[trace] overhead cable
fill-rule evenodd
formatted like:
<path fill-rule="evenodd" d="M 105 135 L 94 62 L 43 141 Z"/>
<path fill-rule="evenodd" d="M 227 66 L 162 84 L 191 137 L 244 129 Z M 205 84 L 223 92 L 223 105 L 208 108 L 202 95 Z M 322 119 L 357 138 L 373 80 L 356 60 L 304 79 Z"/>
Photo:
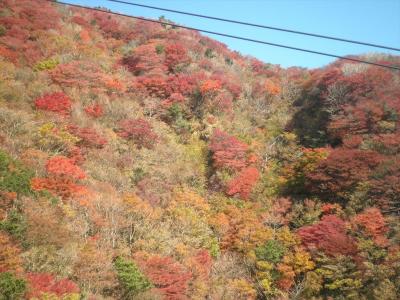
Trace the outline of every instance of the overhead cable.
<path fill-rule="evenodd" d="M 156 23 L 163 25 L 172 26 L 179 28 L 201 32 L 230 38 L 240 40 L 261 44 L 277 47 L 298 51 L 314 54 L 340 59 L 377 66 L 394 70 L 400 70 L 400 67 L 362 60 L 360 59 L 342 56 L 318 51 L 300 48 L 291 46 L 268 42 L 260 40 L 244 37 L 223 33 L 201 29 L 187 26 L 179 25 L 172 23 L 140 17 L 111 11 L 98 8 L 91 7 L 59 1 L 53 0 L 45 0 L 57 4 L 68 5 L 74 7 L 96 11 L 135 19 L 149 22 Z"/>

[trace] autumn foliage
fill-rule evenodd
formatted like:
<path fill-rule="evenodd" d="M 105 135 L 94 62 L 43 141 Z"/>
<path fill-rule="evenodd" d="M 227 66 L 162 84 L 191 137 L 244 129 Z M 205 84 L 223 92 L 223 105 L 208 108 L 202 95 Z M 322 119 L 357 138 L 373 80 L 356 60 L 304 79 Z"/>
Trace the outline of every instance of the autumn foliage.
<path fill-rule="evenodd" d="M 253 167 L 249 167 L 247 168 L 242 170 L 238 176 L 228 183 L 226 194 L 227 192 L 227 195 L 232 196 L 236 194 L 239 194 L 242 199 L 248 199 L 253 188 L 253 187 L 256 183 L 259 177 L 259 173 L 257 169 Z"/>
<path fill-rule="evenodd" d="M 382 157 L 375 152 L 349 149 L 334 149 L 325 160 L 321 160 L 314 170 L 305 175 L 313 191 L 325 196 L 337 198 L 345 198 L 347 193 L 352 192 L 358 183 L 365 181 L 372 175 L 372 171 L 382 162 Z"/>
<path fill-rule="evenodd" d="M 212 152 L 213 163 L 215 168 L 225 168 L 233 170 L 240 170 L 246 166 L 246 162 L 247 152 L 248 146 L 244 143 L 240 141 L 236 138 L 218 129 L 216 129 L 213 133 L 210 141 L 209 148 Z"/>
<path fill-rule="evenodd" d="M 84 196 L 87 192 L 87 190 L 84 186 L 77 184 L 77 181 L 86 178 L 86 175 L 82 169 L 76 165 L 76 160 L 62 156 L 55 156 L 46 162 L 46 169 L 49 177 L 44 178 L 33 178 L 31 181 L 31 186 L 33 190 L 38 191 L 46 190 L 64 199 Z"/>
<path fill-rule="evenodd" d="M 123 138 L 130 140 L 133 140 L 138 147 L 152 148 L 157 140 L 158 139 L 157 135 L 153 132 L 152 128 L 149 122 L 144 119 L 131 119 L 127 120 L 124 120 L 119 123 L 118 135 Z"/>
<path fill-rule="evenodd" d="M 46 169 L 48 174 L 57 176 L 66 177 L 74 179 L 83 179 L 87 176 L 86 175 L 78 166 L 77 167 L 71 159 L 61 156 L 55 156 L 48 160 L 47 164 L 46 165 Z"/>
<path fill-rule="evenodd" d="M 388 228 L 385 220 L 380 210 L 376 208 L 367 208 L 361 213 L 355 216 L 352 221 L 356 228 L 357 229 L 364 231 L 367 236 L 372 237 L 376 244 L 382 246 L 387 245 L 388 241 L 385 236 L 388 232 Z"/>
<path fill-rule="evenodd" d="M 189 281 L 192 276 L 181 264 L 175 261 L 170 257 L 155 256 L 143 257 L 143 254 L 139 253 L 135 255 L 135 259 L 140 266 L 142 270 L 154 285 L 158 291 L 164 295 L 166 299 L 173 300 L 184 299 L 188 299 L 189 295 L 187 294 Z"/>
<path fill-rule="evenodd" d="M 352 255 L 356 254 L 356 248 L 354 240 L 349 236 L 347 234 L 346 225 L 344 221 L 334 215 L 327 215 L 322 217 L 321 221 L 313 225 L 303 227 L 298 230 L 298 233 L 306 247 L 311 250 L 316 249 L 324 251 L 327 255 Z"/>
<path fill-rule="evenodd" d="M 35 101 L 35 105 L 37 109 L 49 111 L 57 113 L 63 115 L 67 115 L 69 114 L 71 109 L 72 103 L 71 99 L 68 96 L 61 92 L 55 92 L 57 93 L 46 94 L 41 97 L 37 98 Z"/>
<path fill-rule="evenodd" d="M 175 43 L 176 44 L 168 44 L 165 48 L 165 63 L 168 68 L 170 71 L 174 71 L 181 67 L 190 62 L 190 58 L 188 57 L 187 52 L 183 45 Z"/>
<path fill-rule="evenodd" d="M 69 294 L 78 294 L 80 291 L 79 287 L 73 282 L 67 279 L 57 280 L 53 275 L 44 273 L 31 273 L 27 275 L 29 286 L 28 298 L 40 298 L 44 294 L 48 294 L 55 295 L 59 297 L 65 296 Z"/>

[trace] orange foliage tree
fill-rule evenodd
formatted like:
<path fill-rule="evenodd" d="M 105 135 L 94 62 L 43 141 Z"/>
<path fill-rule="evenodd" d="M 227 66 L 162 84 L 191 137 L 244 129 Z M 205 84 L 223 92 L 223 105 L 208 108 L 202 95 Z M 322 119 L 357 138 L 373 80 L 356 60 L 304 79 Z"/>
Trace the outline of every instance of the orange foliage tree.
<path fill-rule="evenodd" d="M 358 214 L 352 219 L 352 223 L 354 226 L 357 232 L 365 232 L 366 236 L 372 237 L 375 243 L 380 246 L 385 246 L 389 243 L 385 235 L 387 234 L 388 230 L 385 220 L 381 212 L 378 208 L 366 208 L 362 213 Z"/>
<path fill-rule="evenodd" d="M 46 169 L 49 176 L 46 178 L 33 178 L 31 181 L 31 186 L 33 190 L 38 191 L 46 190 L 65 199 L 83 196 L 88 192 L 85 187 L 76 183 L 79 179 L 84 179 L 86 175 L 75 163 L 77 162 L 73 159 L 62 156 L 55 156 L 48 161 L 46 165 Z"/>

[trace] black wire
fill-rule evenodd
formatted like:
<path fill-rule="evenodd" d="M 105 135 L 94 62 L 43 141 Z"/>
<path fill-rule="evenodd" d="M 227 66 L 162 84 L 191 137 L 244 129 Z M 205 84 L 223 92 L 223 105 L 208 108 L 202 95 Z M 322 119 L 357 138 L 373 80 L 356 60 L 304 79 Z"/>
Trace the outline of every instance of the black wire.
<path fill-rule="evenodd" d="M 186 15 L 209 19 L 231 23 L 261 28 L 291 33 L 296 34 L 305 35 L 320 38 L 327 39 L 344 42 L 362 45 L 396 51 L 400 51 L 400 48 L 398 48 L 359 41 L 330 36 L 299 31 L 288 29 L 257 24 L 241 21 L 210 16 L 182 11 L 163 8 L 141 4 L 118 0 L 107 0 L 107 1 L 124 4 L 152 9 L 156 10 L 169 12 Z"/>
<path fill-rule="evenodd" d="M 116 12 L 103 10 L 104 9 L 90 7 L 53 0 L 45 0 L 52 3 L 59 4 L 68 5 L 74 7 L 92 10 L 101 12 L 136 19 L 156 23 L 163 25 L 168 25 L 176 27 L 215 35 L 227 37 L 240 40 L 248 41 L 256 43 L 268 45 L 283 48 L 299 51 L 331 57 L 350 61 L 372 65 L 395 70 L 400 70 L 400 67 L 393 66 L 376 63 L 353 58 L 336 55 L 317 51 L 299 48 L 290 46 L 267 42 L 259 40 L 236 36 L 228 34 L 205 30 L 186 26 L 173 24 L 165 22 L 134 16 Z"/>

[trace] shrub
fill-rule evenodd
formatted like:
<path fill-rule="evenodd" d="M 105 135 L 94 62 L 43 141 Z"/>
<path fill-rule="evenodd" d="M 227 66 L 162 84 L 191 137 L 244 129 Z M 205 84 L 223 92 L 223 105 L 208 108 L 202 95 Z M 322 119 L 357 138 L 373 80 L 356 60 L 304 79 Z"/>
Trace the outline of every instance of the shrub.
<path fill-rule="evenodd" d="M 57 124 L 51 122 L 43 124 L 41 127 L 40 126 L 36 135 L 36 139 L 38 146 L 42 149 L 47 149 L 51 150 L 55 152 L 61 152 L 65 151 L 80 141 L 80 139 L 71 134 L 64 128 L 57 128 Z"/>
<path fill-rule="evenodd" d="M 26 288 L 26 283 L 23 279 L 17 278 L 14 274 L 7 272 L 2 272 L 4 273 L 0 273 L 0 299 L 2 300 L 21 299 L 25 292 Z"/>
<path fill-rule="evenodd" d="M 33 176 L 33 172 L 24 168 L 17 162 L 12 159 L 4 152 L 0 150 L 0 191 L 16 192 L 18 194 L 28 195 L 32 193 L 30 186 L 30 181 Z"/>
<path fill-rule="evenodd" d="M 87 194 L 87 190 L 84 186 L 76 184 L 76 180 L 83 179 L 87 176 L 79 167 L 75 165 L 76 161 L 73 159 L 62 156 L 56 156 L 50 159 L 49 159 L 46 165 L 46 169 L 49 176 L 46 178 L 33 178 L 31 181 L 31 188 L 36 191 L 47 191 L 64 199 L 80 197 Z"/>
<path fill-rule="evenodd" d="M 75 164 L 73 160 L 69 158 L 62 156 L 55 156 L 48 160 L 48 161 L 46 165 L 46 169 L 49 174 L 52 175 L 65 177 L 75 179 L 83 179 L 87 176 L 86 175 L 83 170 L 82 170 L 77 166 Z"/>
<path fill-rule="evenodd" d="M 10 211 L 9 211 L 7 215 L 7 219 L 0 221 L 0 229 L 7 231 L 8 233 L 16 239 L 20 241 L 23 241 L 26 232 L 27 226 L 27 224 L 25 216 L 21 214 L 21 213 L 14 209 Z"/>
<path fill-rule="evenodd" d="M 5 272 L 11 271 L 13 272 L 20 273 L 22 270 L 21 266 L 22 262 L 20 256 L 20 249 L 16 247 L 14 243 L 9 236 L 9 235 L 2 231 L 0 231 L 0 273 Z"/>
<path fill-rule="evenodd" d="M 95 118 L 101 117 L 104 113 L 104 111 L 103 107 L 99 104 L 93 104 L 88 106 L 84 109 L 87 114 Z"/>
<path fill-rule="evenodd" d="M 0 25 L 0 37 L 5 35 L 6 33 L 6 28 L 4 26 Z"/>
<path fill-rule="evenodd" d="M 37 63 L 35 65 L 33 68 L 35 71 L 41 71 L 54 69 L 59 63 L 60 62 L 56 59 L 47 59 L 49 60 L 44 60 Z"/>
<path fill-rule="evenodd" d="M 70 98 L 68 96 L 61 92 L 55 92 L 57 93 L 45 94 L 44 96 L 40 97 L 35 100 L 35 105 L 37 109 L 39 109 L 54 112 L 63 115 L 67 115 L 69 114 L 71 110 L 72 102 Z"/>
<path fill-rule="evenodd" d="M 388 227 L 387 226 L 384 218 L 380 210 L 376 208 L 366 208 L 362 213 L 358 214 L 353 218 L 352 223 L 355 228 L 358 232 L 365 232 L 366 236 L 372 237 L 374 241 L 377 245 L 384 246 L 388 245 L 388 241 L 385 236 L 388 231 Z"/>

